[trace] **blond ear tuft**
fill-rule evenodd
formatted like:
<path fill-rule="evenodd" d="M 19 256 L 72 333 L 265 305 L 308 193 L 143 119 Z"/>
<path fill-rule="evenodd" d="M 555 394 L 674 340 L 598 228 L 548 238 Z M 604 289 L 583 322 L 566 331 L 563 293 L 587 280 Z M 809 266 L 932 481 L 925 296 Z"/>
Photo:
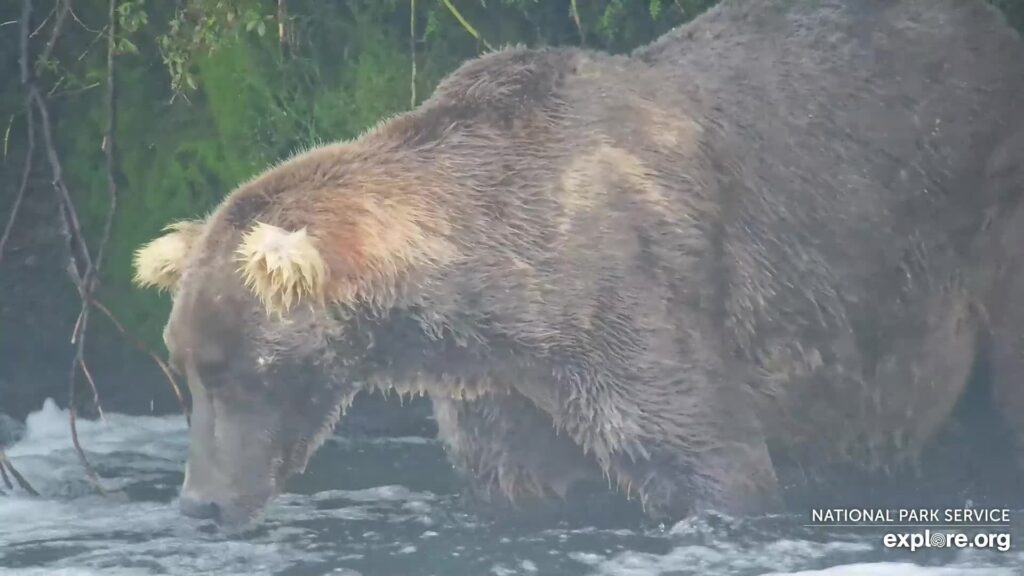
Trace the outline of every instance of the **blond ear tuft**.
<path fill-rule="evenodd" d="M 160 291 L 172 289 L 179 279 L 185 262 L 194 242 L 202 230 L 203 222 L 190 220 L 173 223 L 165 227 L 166 234 L 142 246 L 135 252 L 133 261 L 135 270 L 133 281 L 139 287 L 155 287 Z"/>
<path fill-rule="evenodd" d="M 290 310 L 293 305 L 308 297 L 322 304 L 327 284 L 328 268 L 317 247 L 305 228 L 292 232 L 273 225 L 258 222 L 244 236 L 236 253 L 241 264 L 240 271 L 245 283 L 263 303 L 269 313 L 274 312 L 282 314 Z"/>

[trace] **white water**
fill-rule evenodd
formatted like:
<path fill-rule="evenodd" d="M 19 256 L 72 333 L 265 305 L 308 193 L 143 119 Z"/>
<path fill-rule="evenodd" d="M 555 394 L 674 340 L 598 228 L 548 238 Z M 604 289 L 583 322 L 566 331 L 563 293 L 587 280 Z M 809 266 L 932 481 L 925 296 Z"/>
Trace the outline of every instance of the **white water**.
<path fill-rule="evenodd" d="M 307 477 L 295 481 L 297 493 L 284 495 L 272 506 L 259 529 L 242 537 L 226 538 L 208 527 L 180 517 L 174 502 L 186 448 L 186 427 L 181 417 L 140 417 L 108 414 L 105 422 L 79 421 L 79 437 L 111 492 L 100 497 L 86 481 L 69 439 L 66 414 L 49 401 L 27 420 L 25 437 L 6 451 L 10 459 L 44 496 L 35 499 L 18 492 L 0 497 L 0 575 L 285 574 L 484 576 L 539 575 L 674 576 L 688 575 L 859 576 L 1009 576 L 1024 573 L 1024 556 L 1016 547 L 1009 552 L 973 551 L 934 556 L 930 550 L 897 556 L 882 549 L 879 535 L 857 532 L 823 535 L 800 528 L 801 518 L 776 518 L 755 522 L 688 520 L 668 529 L 646 528 L 624 521 L 621 526 L 520 528 L 483 519 L 458 499 L 458 487 L 435 442 L 416 438 L 375 440 L 339 439 L 326 445 Z"/>

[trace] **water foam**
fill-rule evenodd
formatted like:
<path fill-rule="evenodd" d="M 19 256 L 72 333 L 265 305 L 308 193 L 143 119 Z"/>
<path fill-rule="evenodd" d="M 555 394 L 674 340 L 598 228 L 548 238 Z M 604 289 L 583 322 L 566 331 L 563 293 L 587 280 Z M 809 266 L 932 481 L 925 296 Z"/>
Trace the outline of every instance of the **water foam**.
<path fill-rule="evenodd" d="M 128 416 L 109 413 L 105 421 L 79 421 L 81 442 L 113 492 L 100 496 L 88 484 L 69 440 L 67 413 L 49 400 L 27 419 L 22 438 L 6 451 L 24 475 L 44 494 L 38 499 L 17 492 L 0 498 L 0 574 L 88 576 L 99 574 L 274 574 L 293 571 L 347 575 L 398 573 L 407 575 L 456 574 L 639 576 L 723 575 L 750 576 L 1007 576 L 1018 573 L 1024 558 L 1016 551 L 1004 555 L 967 551 L 950 559 L 945 566 L 921 566 L 885 555 L 876 538 L 859 534 L 819 541 L 794 528 L 799 521 L 782 518 L 765 528 L 743 520 L 690 519 L 667 529 L 572 527 L 553 527 L 546 530 L 509 528 L 480 518 L 457 498 L 458 486 L 440 483 L 436 471 L 425 473 L 423 466 L 441 457 L 436 442 L 405 439 L 340 439 L 324 457 L 343 466 L 322 468 L 327 478 L 307 495 L 285 494 L 274 503 L 256 532 L 240 537 L 224 537 L 178 515 L 174 502 L 187 449 L 187 430 L 182 416 Z M 374 472 L 352 476 L 351 470 Z"/>

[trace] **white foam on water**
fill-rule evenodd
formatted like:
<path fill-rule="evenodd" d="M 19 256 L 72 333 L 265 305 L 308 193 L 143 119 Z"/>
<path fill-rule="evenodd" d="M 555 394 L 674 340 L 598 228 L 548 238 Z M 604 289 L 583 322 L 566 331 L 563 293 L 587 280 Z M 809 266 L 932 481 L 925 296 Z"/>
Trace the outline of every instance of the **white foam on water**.
<path fill-rule="evenodd" d="M 592 568 L 587 574 L 595 576 L 640 576 L 677 575 L 722 576 L 737 574 L 755 574 L 767 576 L 1019 576 L 1021 569 L 987 565 L 980 561 L 960 562 L 947 566 L 922 566 L 911 563 L 891 562 L 846 563 L 823 569 L 807 570 L 807 566 L 821 563 L 834 555 L 868 555 L 877 547 L 867 542 L 818 542 L 784 539 L 763 544 L 740 546 L 726 542 L 718 542 L 708 546 L 696 545 L 677 546 L 665 554 L 625 551 L 607 556 L 591 553 L 570 553 L 569 557 Z"/>
<path fill-rule="evenodd" d="M 359 490 L 325 490 L 314 495 L 313 499 L 318 501 L 338 499 L 359 502 L 405 501 L 412 502 L 423 502 L 436 499 L 435 495 L 429 492 L 417 492 L 403 486 L 393 485 L 388 485 Z"/>
<path fill-rule="evenodd" d="M 847 541 L 813 542 L 771 531 L 738 541 L 730 532 L 744 533 L 744 521 L 706 522 L 700 519 L 678 523 L 669 530 L 651 533 L 629 528 L 553 528 L 522 533 L 504 531 L 458 507 L 449 492 L 418 490 L 413 480 L 407 486 L 387 484 L 356 490 L 328 490 L 309 496 L 286 493 L 274 501 L 256 532 L 236 539 L 197 529 L 199 525 L 180 516 L 173 502 L 187 450 L 187 428 L 181 415 L 157 417 L 108 414 L 105 421 L 79 420 L 80 443 L 101 471 L 118 477 L 103 479 L 112 492 L 98 496 L 88 484 L 69 438 L 67 412 L 48 399 L 41 410 L 28 416 L 24 437 L 6 450 L 17 467 L 44 495 L 37 499 L 18 492 L 0 497 L 0 576 L 62 575 L 67 576 L 176 574 L 263 575 L 297 568 L 346 576 L 377 573 L 373 557 L 388 557 L 406 568 L 394 570 L 410 574 L 590 574 L 596 576 L 720 575 L 827 576 L 1007 576 L 1020 573 L 1007 564 L 1024 558 L 1015 550 L 994 565 L 992 557 L 966 551 L 945 567 L 929 567 L 884 560 L 879 543 L 868 537 Z M 399 439 L 343 439 L 375 458 L 394 458 L 395 451 L 372 448 L 386 442 L 407 451 L 434 449 L 430 441 Z M 141 488 L 147 496 L 131 498 L 119 488 Z M 553 560 L 565 569 L 551 570 Z"/>
<path fill-rule="evenodd" d="M 591 574 L 606 576 L 650 576 L 672 573 L 688 573 L 708 575 L 743 573 L 803 567 L 810 561 L 824 558 L 831 554 L 870 551 L 871 545 L 858 543 L 819 543 L 807 541 L 782 540 L 753 546 L 740 546 L 728 543 L 722 543 L 712 546 L 685 545 L 675 547 L 666 554 L 658 554 L 630 551 L 626 551 L 604 558 L 594 555 L 578 556 L 573 558 L 593 566 Z"/>
<path fill-rule="evenodd" d="M 79 574 L 154 574 L 163 573 L 186 574 L 208 573 L 225 574 L 269 574 L 303 561 L 315 560 L 318 556 L 301 551 L 303 547 L 290 545 L 301 541 L 307 532 L 295 529 L 272 530 L 264 537 L 249 541 L 235 541 L 219 536 L 209 536 L 198 532 L 196 524 L 181 518 L 171 504 L 156 502 L 111 502 L 111 497 L 91 497 L 65 501 L 57 501 L 15 497 L 0 500 L 0 565 L 9 563 L 8 555 L 33 555 L 48 567 L 37 572 L 18 570 L 10 574 L 56 573 Z M 74 550 L 71 555 L 61 558 L 67 548 Z M 149 568 L 122 568 L 122 566 L 141 565 Z"/>
<path fill-rule="evenodd" d="M 877 563 L 864 563 L 841 565 L 819 570 L 815 570 L 792 572 L 773 572 L 763 576 L 1012 576 L 1019 575 L 1020 571 L 1009 568 L 974 568 L 962 566 L 952 567 L 925 567 L 909 563 L 879 562 Z"/>
<path fill-rule="evenodd" d="M 126 451 L 159 458 L 168 458 L 180 456 L 179 448 L 186 442 L 187 425 L 183 416 L 131 416 L 112 413 L 106 415 L 104 420 L 90 420 L 79 418 L 76 425 L 81 444 L 89 453 L 104 454 Z M 69 431 L 69 412 L 58 407 L 53 399 L 46 399 L 40 411 L 32 413 L 26 418 L 26 431 L 24 437 L 7 450 L 8 457 L 42 456 L 72 449 Z"/>
<path fill-rule="evenodd" d="M 163 474 L 179 473 L 183 467 L 187 444 L 187 425 L 183 416 L 130 416 L 112 413 L 103 420 L 78 419 L 76 425 L 80 443 L 94 465 L 101 461 L 114 468 L 131 467 L 135 461 L 144 461 L 145 467 L 136 475 L 103 480 L 104 487 L 114 491 L 124 487 L 127 483 L 150 479 Z M 85 497 L 95 492 L 86 479 L 71 440 L 68 411 L 59 408 L 52 399 L 46 399 L 41 410 L 28 415 L 24 436 L 6 450 L 8 457 L 27 480 L 46 497 Z"/>
<path fill-rule="evenodd" d="M 10 569 L 0 568 L 0 576 L 109 576 L 138 576 L 152 574 L 148 571 L 136 569 L 112 569 L 96 570 L 80 568 L 68 568 L 64 569 L 42 568 Z"/>
<path fill-rule="evenodd" d="M 290 548 L 286 543 L 302 539 L 304 531 L 295 529 L 271 531 L 264 540 L 236 541 L 203 535 L 194 524 L 179 515 L 173 502 L 133 501 L 117 490 L 132 482 L 155 477 L 152 473 L 180 474 L 187 446 L 187 428 L 183 416 L 154 417 L 107 414 L 104 421 L 79 419 L 77 425 L 80 441 L 95 466 L 132 466 L 124 478 L 104 478 L 103 485 L 112 491 L 105 495 L 97 495 L 87 482 L 70 440 L 67 412 L 48 399 L 40 411 L 28 415 L 25 436 L 6 451 L 12 462 L 44 497 L 34 498 L 19 492 L 0 499 L 0 566 L 11 563 L 18 557 L 38 557 L 38 563 L 47 566 L 15 569 L 0 568 L 0 575 L 64 574 L 70 576 L 176 573 L 271 574 L 312 556 L 295 547 Z"/>

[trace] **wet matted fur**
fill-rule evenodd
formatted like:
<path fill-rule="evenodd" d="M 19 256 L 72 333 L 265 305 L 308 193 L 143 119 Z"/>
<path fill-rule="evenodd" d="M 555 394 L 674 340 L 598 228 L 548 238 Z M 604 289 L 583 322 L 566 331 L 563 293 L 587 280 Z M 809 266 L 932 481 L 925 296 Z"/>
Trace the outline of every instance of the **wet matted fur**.
<path fill-rule="evenodd" d="M 356 392 L 379 387 L 434 396 L 441 435 L 458 467 L 496 495 L 559 494 L 576 478 L 602 473 L 659 517 L 679 517 L 706 506 L 733 513 L 759 513 L 779 505 L 776 462 L 795 462 L 808 470 L 851 462 L 869 471 L 913 459 L 946 420 L 964 389 L 982 339 L 992 339 L 995 396 L 1024 454 L 1020 287 L 1024 135 L 1024 45 L 997 12 L 980 0 L 731 0 L 627 57 L 575 49 L 506 49 L 468 62 L 446 79 L 427 102 L 351 141 L 315 148 L 271 168 L 229 195 L 172 263 L 139 269 L 141 281 L 173 289 L 174 305 L 165 333 L 173 364 L 186 375 L 196 404 L 182 505 L 185 512 L 231 522 L 249 520 L 307 460 Z"/>

